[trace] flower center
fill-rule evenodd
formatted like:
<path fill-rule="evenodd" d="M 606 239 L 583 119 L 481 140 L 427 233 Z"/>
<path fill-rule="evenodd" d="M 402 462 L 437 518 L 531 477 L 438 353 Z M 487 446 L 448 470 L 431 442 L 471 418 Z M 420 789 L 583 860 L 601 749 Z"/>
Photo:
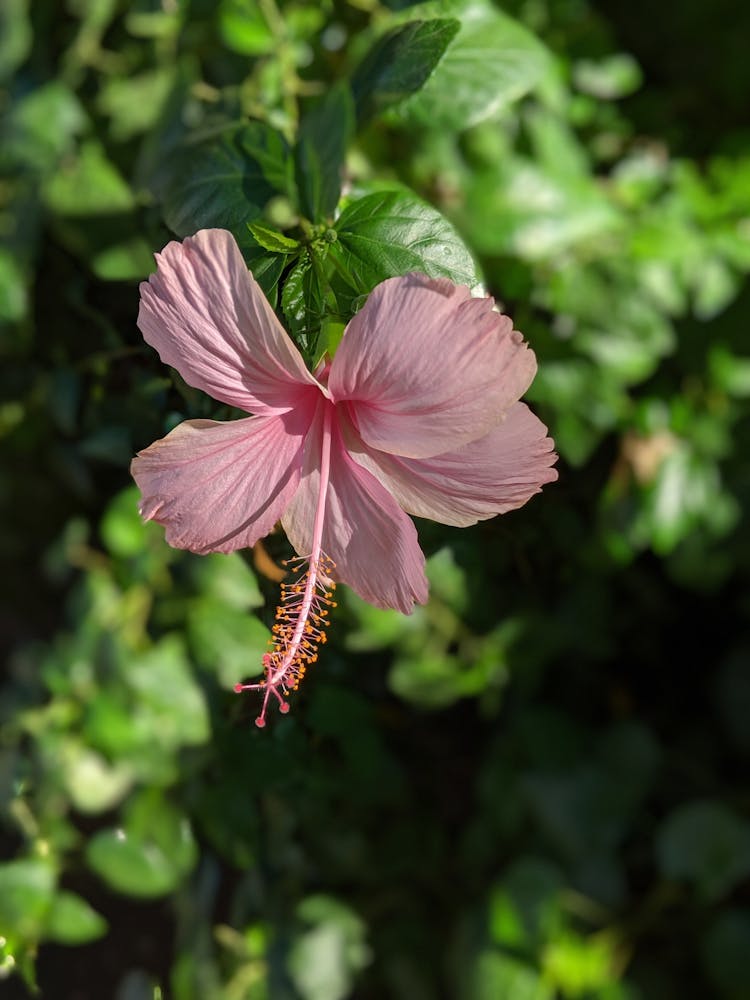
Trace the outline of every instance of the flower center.
<path fill-rule="evenodd" d="M 336 564 L 322 551 L 322 537 L 330 470 L 332 406 L 325 406 L 320 462 L 320 479 L 310 555 L 294 557 L 285 563 L 296 575 L 292 582 L 281 584 L 281 597 L 272 631 L 271 649 L 263 656 L 264 680 L 254 684 L 237 684 L 234 691 L 263 690 L 264 696 L 260 714 L 255 721 L 259 729 L 265 726 L 269 699 L 272 693 L 279 703 L 279 711 L 285 715 L 289 710 L 287 695 L 298 688 L 309 664 L 316 662 L 318 645 L 325 643 L 329 609 L 337 606 L 333 599 L 335 584 L 331 576 Z"/>

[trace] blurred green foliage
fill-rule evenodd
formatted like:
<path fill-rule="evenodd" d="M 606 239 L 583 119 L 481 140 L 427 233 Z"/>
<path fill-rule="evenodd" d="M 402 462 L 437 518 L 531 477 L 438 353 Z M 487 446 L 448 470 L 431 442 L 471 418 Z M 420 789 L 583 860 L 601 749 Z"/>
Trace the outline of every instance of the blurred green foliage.
<path fill-rule="evenodd" d="M 200 1000 L 342 1000 L 346 997 L 479 1000 L 745 1000 L 750 994 L 750 875 L 748 570 L 749 408 L 750 133 L 733 111 L 746 67 L 745 50 L 727 43 L 717 77 L 682 70 L 712 39 L 690 37 L 699 4 L 671 5 L 669 59 L 655 57 L 648 7 L 576 0 L 439 1 L 169 0 L 5 0 L 0 10 L 0 373 L 2 638 L 9 668 L 0 693 L 0 974 L 4 996 Z M 258 733 L 252 705 L 230 693 L 236 679 L 259 672 L 278 587 L 267 568 L 287 553 L 277 534 L 261 553 L 199 558 L 167 548 L 158 527 L 141 523 L 126 469 L 132 454 L 185 418 L 229 415 L 161 366 L 136 331 L 137 285 L 166 241 L 211 224 L 233 229 L 256 276 L 312 362 L 336 344 L 345 322 L 377 281 L 414 268 L 491 290 L 531 341 L 541 366 L 529 397 L 552 430 L 561 456 L 561 480 L 522 511 L 461 531 L 420 523 L 433 596 L 409 618 L 375 609 L 345 592 L 324 655 L 286 716 Z"/>

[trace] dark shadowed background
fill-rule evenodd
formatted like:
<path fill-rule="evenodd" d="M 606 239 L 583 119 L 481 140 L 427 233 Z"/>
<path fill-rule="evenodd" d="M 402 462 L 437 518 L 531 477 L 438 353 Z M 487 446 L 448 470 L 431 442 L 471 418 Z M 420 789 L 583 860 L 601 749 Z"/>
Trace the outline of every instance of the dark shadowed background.
<path fill-rule="evenodd" d="M 6 667 L 0 694 L 0 994 L 54 1000 L 345 1000 L 672 1000 L 748 1000 L 750 940 L 750 535 L 744 514 L 750 492 L 750 120 L 749 8 L 735 3 L 551 0 L 425 4 L 357 2 L 5 0 L 0 11 L 0 550 L 3 562 L 0 636 Z M 298 119 L 337 79 L 353 81 L 359 124 L 349 143 L 344 197 L 405 186 L 451 221 L 540 359 L 529 400 L 558 442 L 560 479 L 522 510 L 463 531 L 419 523 L 433 597 L 409 618 L 370 608 L 343 588 L 329 643 L 286 715 L 257 732 L 252 698 L 236 698 L 232 684 L 259 669 L 279 588 L 266 570 L 289 553 L 282 535 L 269 537 L 263 552 L 199 558 L 166 548 L 161 528 L 140 523 L 127 467 L 133 454 L 185 418 L 227 414 L 160 364 L 135 327 L 139 282 L 152 268 L 152 251 L 208 222 L 239 229 L 252 217 L 294 233 L 295 207 L 247 164 L 246 133 L 213 128 L 253 118 L 292 141 Z M 291 266 L 247 244 L 248 262 L 265 273 L 274 302 Z M 433 243 L 444 246 L 443 223 L 429 215 Z M 321 310 L 319 289 L 304 290 Z"/>

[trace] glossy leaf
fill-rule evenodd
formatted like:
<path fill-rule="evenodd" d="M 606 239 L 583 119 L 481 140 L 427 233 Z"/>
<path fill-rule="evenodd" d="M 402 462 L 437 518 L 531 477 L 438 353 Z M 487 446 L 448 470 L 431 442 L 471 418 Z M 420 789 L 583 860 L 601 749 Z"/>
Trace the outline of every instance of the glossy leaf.
<path fill-rule="evenodd" d="M 190 235 L 203 228 L 219 227 L 231 230 L 241 244 L 247 242 L 247 223 L 256 220 L 261 214 L 263 207 L 274 194 L 289 194 L 292 188 L 292 166 L 288 145 L 276 130 L 261 122 L 225 126 L 208 134 L 187 141 L 178 153 L 166 189 L 163 206 L 166 223 L 179 236 Z"/>
<path fill-rule="evenodd" d="M 354 112 L 351 92 L 346 84 L 340 83 L 330 89 L 322 100 L 307 112 L 301 121 L 295 155 L 296 175 L 302 213 L 310 220 L 318 222 L 332 215 L 338 203 L 341 189 L 342 175 L 347 149 L 353 132 Z"/>
<path fill-rule="evenodd" d="M 517 21 L 502 12 L 488 0 L 460 0 L 448 4 L 428 5 L 424 11 L 457 16 L 460 21 L 460 30 L 450 42 L 435 71 L 422 88 L 398 109 L 399 116 L 407 121 L 425 126 L 464 129 L 499 114 L 511 103 L 519 99 L 538 83 L 548 66 L 548 55 L 540 42 Z"/>
<path fill-rule="evenodd" d="M 324 312 L 324 292 L 319 271 L 309 253 L 300 259 L 286 279 L 282 294 L 282 307 L 289 330 L 296 337 L 304 349 L 310 346 L 319 329 Z"/>
<path fill-rule="evenodd" d="M 356 105 L 358 121 L 362 122 L 400 103 L 423 86 L 437 66 L 451 41 L 459 31 L 461 22 L 453 18 L 435 18 L 428 20 L 418 20 L 393 28 L 379 39 L 357 68 L 352 79 L 352 89 Z"/>
<path fill-rule="evenodd" d="M 268 251 L 258 245 L 254 238 L 250 236 L 251 244 L 242 248 L 245 259 L 249 269 L 271 303 L 275 307 L 278 294 L 278 285 L 289 259 L 286 255 L 273 251 Z"/>
<path fill-rule="evenodd" d="M 252 222 L 247 225 L 250 232 L 260 246 L 270 252 L 288 254 L 299 250 L 300 246 L 299 241 L 289 237 L 278 231 L 262 223 Z"/>
<path fill-rule="evenodd" d="M 449 277 L 455 282 L 476 288 L 480 282 L 475 263 L 469 251 L 452 225 L 437 211 L 410 193 L 399 191 L 385 191 L 368 195 L 349 204 L 336 223 L 338 241 L 331 246 L 330 253 L 338 263 L 337 276 L 350 290 L 350 296 L 366 294 L 377 284 L 387 278 L 415 271 L 424 273 L 431 277 Z"/>

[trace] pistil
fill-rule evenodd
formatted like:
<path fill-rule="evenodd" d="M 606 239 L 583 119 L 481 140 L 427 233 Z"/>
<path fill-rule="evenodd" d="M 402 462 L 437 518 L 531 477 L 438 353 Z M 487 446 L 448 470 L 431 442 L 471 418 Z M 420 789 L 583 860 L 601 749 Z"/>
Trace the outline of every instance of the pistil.
<path fill-rule="evenodd" d="M 331 575 L 335 567 L 333 561 L 322 551 L 322 539 L 330 469 L 332 406 L 328 405 L 324 408 L 320 464 L 320 478 L 310 555 L 293 558 L 286 563 L 297 576 L 292 582 L 281 584 L 281 600 L 276 612 L 271 649 L 263 656 L 264 680 L 255 684 L 237 684 L 234 691 L 263 690 L 264 695 L 261 712 L 255 721 L 259 728 L 265 727 L 267 707 L 271 693 L 277 700 L 281 714 L 289 712 L 288 694 L 298 688 L 309 664 L 316 662 L 318 645 L 326 642 L 325 629 L 329 622 L 329 609 L 336 606 L 332 599 L 336 587 Z"/>

